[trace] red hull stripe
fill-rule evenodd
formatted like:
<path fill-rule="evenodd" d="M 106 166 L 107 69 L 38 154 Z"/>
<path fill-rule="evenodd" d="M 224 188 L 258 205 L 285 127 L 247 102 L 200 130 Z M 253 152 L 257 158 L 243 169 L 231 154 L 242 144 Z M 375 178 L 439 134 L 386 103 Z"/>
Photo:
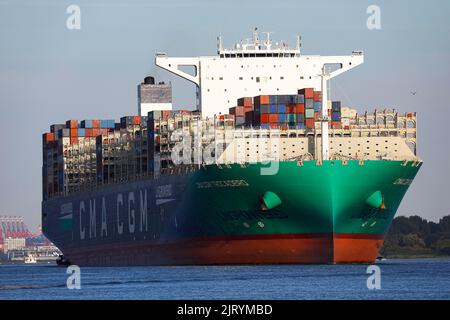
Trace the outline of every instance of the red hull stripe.
<path fill-rule="evenodd" d="M 363 234 L 341 233 L 303 233 L 301 234 L 271 234 L 249 235 L 218 236 L 204 237 L 198 237 L 187 239 L 182 240 L 184 241 L 188 240 L 197 241 L 220 241 L 243 240 L 253 240 L 276 239 L 306 239 L 327 238 L 334 239 L 332 238 L 345 239 L 373 239 L 375 240 L 384 239 L 384 234 Z"/>

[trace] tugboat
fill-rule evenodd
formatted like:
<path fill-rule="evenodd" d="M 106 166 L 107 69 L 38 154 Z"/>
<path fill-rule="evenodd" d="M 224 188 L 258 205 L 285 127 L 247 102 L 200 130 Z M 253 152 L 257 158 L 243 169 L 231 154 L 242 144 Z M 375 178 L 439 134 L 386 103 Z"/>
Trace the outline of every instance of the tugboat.
<path fill-rule="evenodd" d="M 56 260 L 56 264 L 59 266 L 69 266 L 70 264 L 69 260 L 68 260 L 63 256 L 65 255 L 59 255 L 59 256 Z"/>

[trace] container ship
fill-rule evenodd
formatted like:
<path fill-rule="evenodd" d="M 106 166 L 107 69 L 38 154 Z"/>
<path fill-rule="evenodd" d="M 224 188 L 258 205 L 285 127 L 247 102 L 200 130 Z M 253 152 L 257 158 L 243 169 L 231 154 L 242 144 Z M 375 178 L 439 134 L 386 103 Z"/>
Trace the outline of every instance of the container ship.
<path fill-rule="evenodd" d="M 354 51 L 348 56 L 303 55 L 299 36 L 293 48 L 282 42 L 272 42 L 269 33 L 262 39 L 256 29 L 251 39 L 239 42 L 230 48 L 224 48 L 221 36 L 217 40 L 217 56 L 169 57 L 164 53 L 156 53 L 156 65 L 195 84 L 197 110 L 172 108 L 172 83 L 157 82 L 149 75 L 138 87 L 138 113 L 116 120 L 69 120 L 64 123 L 51 125 L 49 132 L 43 134 L 43 181 L 42 222 L 44 234 L 64 253 L 65 262 L 82 266 L 153 265 L 172 265 L 336 263 L 370 263 L 375 261 L 386 233 L 403 197 L 422 164 L 417 154 L 416 133 L 416 113 L 400 113 L 388 107 L 358 114 L 355 108 L 330 100 L 330 79 L 363 63 L 363 51 Z"/>

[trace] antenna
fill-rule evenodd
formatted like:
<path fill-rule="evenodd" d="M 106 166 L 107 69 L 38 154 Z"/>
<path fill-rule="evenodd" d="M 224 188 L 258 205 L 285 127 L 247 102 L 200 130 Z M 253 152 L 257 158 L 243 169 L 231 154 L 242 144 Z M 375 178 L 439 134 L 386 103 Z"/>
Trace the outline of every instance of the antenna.
<path fill-rule="evenodd" d="M 222 37 L 220 34 L 217 38 L 217 48 L 219 54 L 223 49 L 223 42 Z"/>
<path fill-rule="evenodd" d="M 253 33 L 253 42 L 255 49 L 259 44 L 259 36 L 258 29 L 259 28 L 255 27 Z"/>
<path fill-rule="evenodd" d="M 265 45 L 267 49 L 269 49 L 271 45 L 270 34 L 274 33 L 272 32 L 261 32 L 266 35 L 266 40 L 264 41 L 264 45 Z"/>

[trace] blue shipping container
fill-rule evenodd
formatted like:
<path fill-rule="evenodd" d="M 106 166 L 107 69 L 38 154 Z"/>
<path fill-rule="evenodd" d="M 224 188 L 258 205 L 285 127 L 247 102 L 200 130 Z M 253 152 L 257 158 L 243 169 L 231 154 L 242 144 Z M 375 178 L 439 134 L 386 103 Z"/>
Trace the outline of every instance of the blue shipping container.
<path fill-rule="evenodd" d="M 281 123 L 286 123 L 287 119 L 287 118 L 286 114 L 281 114 L 281 112 L 278 116 L 278 122 Z"/>
<path fill-rule="evenodd" d="M 81 137 L 85 137 L 85 128 L 78 128 L 78 136 Z"/>
<path fill-rule="evenodd" d="M 274 114 L 278 112 L 277 105 L 275 104 L 271 104 L 270 107 L 270 112 L 268 113 L 272 113 Z"/>
<path fill-rule="evenodd" d="M 340 121 L 341 119 L 341 113 L 339 112 L 333 111 L 332 114 L 332 121 Z"/>
<path fill-rule="evenodd" d="M 319 101 L 314 101 L 314 111 L 319 112 L 322 110 L 322 103 Z"/>
<path fill-rule="evenodd" d="M 278 113 L 286 113 L 286 104 L 278 104 Z"/>
<path fill-rule="evenodd" d="M 286 95 L 279 95 L 278 98 L 278 104 L 286 104 L 288 103 L 288 99 Z"/>
<path fill-rule="evenodd" d="M 300 104 L 304 103 L 305 99 L 304 101 L 304 95 L 296 95 L 296 101 L 293 103 Z"/>
<path fill-rule="evenodd" d="M 339 101 L 332 101 L 332 111 L 340 111 L 341 109 L 341 102 Z"/>
<path fill-rule="evenodd" d="M 93 126 L 92 120 L 82 120 L 81 123 L 81 128 L 92 128 Z"/>
<path fill-rule="evenodd" d="M 269 95 L 269 103 L 272 104 L 276 104 L 277 102 L 277 96 L 275 95 Z"/>
<path fill-rule="evenodd" d="M 266 114 L 270 113 L 270 106 L 268 105 L 261 105 L 260 108 L 260 113 L 262 114 Z"/>

